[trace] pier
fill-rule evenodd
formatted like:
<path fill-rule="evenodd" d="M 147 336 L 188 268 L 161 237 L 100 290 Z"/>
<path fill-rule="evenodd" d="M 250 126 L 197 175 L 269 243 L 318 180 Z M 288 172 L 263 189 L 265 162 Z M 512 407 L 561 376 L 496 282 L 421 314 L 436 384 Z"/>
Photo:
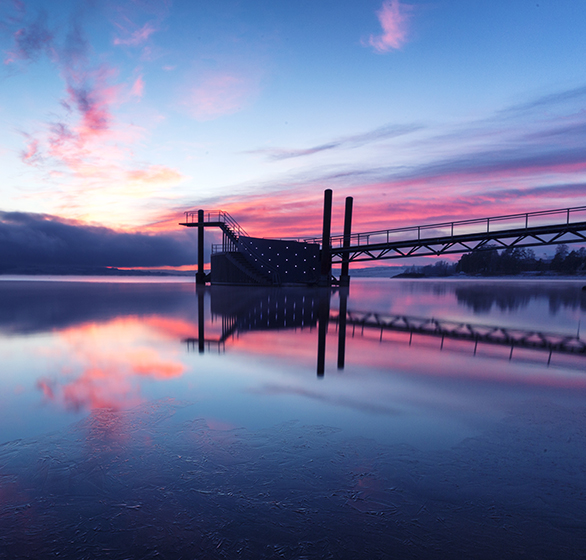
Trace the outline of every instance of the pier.
<path fill-rule="evenodd" d="M 205 212 L 201 210 L 185 212 L 185 220 L 179 225 L 198 228 L 198 267 L 196 283 L 260 285 L 348 286 L 350 278 L 350 264 L 354 262 L 458 254 L 491 249 L 523 248 L 586 242 L 586 206 L 514 214 L 354 233 L 351 232 L 353 197 L 345 198 L 344 234 L 331 236 L 332 190 L 324 191 L 322 235 L 291 240 L 257 238 L 249 236 L 233 217 L 222 211 Z M 204 230 L 210 227 L 222 230 L 222 243 L 211 247 L 211 272 L 207 275 L 204 270 Z M 342 266 L 339 278 L 332 277 L 331 270 L 334 263 Z"/>

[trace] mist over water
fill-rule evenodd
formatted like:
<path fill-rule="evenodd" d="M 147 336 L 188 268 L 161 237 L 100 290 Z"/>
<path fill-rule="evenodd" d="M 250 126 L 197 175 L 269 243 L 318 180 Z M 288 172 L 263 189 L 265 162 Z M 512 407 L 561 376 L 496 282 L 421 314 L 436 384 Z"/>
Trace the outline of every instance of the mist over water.
<path fill-rule="evenodd" d="M 487 326 L 502 332 L 544 333 L 580 346 L 586 310 L 586 295 L 580 281 L 425 281 L 353 279 L 349 293 L 321 289 L 212 287 L 196 291 L 192 282 L 0 281 L 0 508 L 0 558 L 85 557 L 327 558 L 519 558 L 579 558 L 586 543 L 585 481 L 586 355 L 552 350 L 413 330 L 414 324 L 467 325 L 468 331 Z"/>

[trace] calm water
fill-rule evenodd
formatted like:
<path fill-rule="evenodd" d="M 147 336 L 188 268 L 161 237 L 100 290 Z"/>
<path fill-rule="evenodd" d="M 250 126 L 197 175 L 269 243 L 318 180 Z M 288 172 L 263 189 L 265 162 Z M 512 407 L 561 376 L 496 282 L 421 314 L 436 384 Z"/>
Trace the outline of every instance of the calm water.
<path fill-rule="evenodd" d="M 353 280 L 349 294 L 326 290 L 212 287 L 196 293 L 192 282 L 0 280 L 0 558 L 586 558 L 586 356 L 479 341 L 411 332 L 410 324 L 459 325 L 462 333 L 543 331 L 578 343 L 586 337 L 586 292 L 580 290 L 585 281 L 441 281 Z M 339 312 L 348 309 L 345 330 Z"/>

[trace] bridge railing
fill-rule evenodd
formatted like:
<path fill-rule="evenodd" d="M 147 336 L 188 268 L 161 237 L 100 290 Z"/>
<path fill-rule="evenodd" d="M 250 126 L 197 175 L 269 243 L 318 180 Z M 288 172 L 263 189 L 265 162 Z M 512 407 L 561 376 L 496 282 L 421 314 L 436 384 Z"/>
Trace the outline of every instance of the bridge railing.
<path fill-rule="evenodd" d="M 237 237 L 243 236 L 248 237 L 247 233 L 244 229 L 228 212 L 220 210 L 204 211 L 204 222 L 218 222 L 223 223 L 232 230 Z M 194 224 L 198 222 L 198 211 L 185 211 L 185 223 Z"/>
<path fill-rule="evenodd" d="M 568 224 L 586 222 L 586 206 L 568 208 L 498 216 L 485 218 L 455 221 L 357 233 L 351 235 L 350 246 L 381 244 L 403 241 L 420 241 L 428 239 L 455 237 L 461 235 L 493 233 L 510 230 L 522 230 L 542 226 Z M 343 246 L 344 235 L 331 237 L 331 247 L 335 249 Z M 305 238 L 305 242 L 321 242 L 321 238 Z"/>
<path fill-rule="evenodd" d="M 211 254 L 215 254 L 229 252 L 237 252 L 237 246 L 233 244 L 212 244 L 211 249 Z"/>

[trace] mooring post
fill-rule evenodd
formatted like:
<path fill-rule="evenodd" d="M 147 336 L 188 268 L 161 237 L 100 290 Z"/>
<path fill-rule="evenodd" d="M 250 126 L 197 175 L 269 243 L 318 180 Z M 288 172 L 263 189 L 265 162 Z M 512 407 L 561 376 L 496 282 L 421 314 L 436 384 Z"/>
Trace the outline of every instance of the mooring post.
<path fill-rule="evenodd" d="M 351 236 L 351 228 L 353 204 L 353 198 L 348 196 L 345 200 L 344 234 L 343 235 L 343 248 L 347 250 L 350 246 Z M 349 274 L 349 262 L 350 256 L 348 252 L 344 252 L 342 255 L 342 261 L 340 281 L 340 286 L 349 286 L 350 279 Z"/>
<path fill-rule="evenodd" d="M 318 342 L 317 365 L 317 377 L 323 377 L 325 372 L 325 359 L 326 339 L 328 327 L 330 310 L 330 297 L 331 293 L 330 289 L 325 290 L 320 289 L 318 308 Z"/>
<path fill-rule="evenodd" d="M 340 299 L 339 306 L 338 336 L 338 357 L 337 364 L 338 370 L 343 370 L 345 363 L 346 330 L 347 324 L 347 311 L 348 287 L 341 287 L 339 294 Z"/>
<path fill-rule="evenodd" d="M 204 353 L 205 349 L 205 327 L 204 304 L 204 293 L 201 288 L 197 289 L 198 311 L 198 350 L 200 354 Z"/>
<path fill-rule="evenodd" d="M 320 280 L 319 282 L 320 286 L 329 287 L 331 283 L 330 280 L 331 264 L 330 243 L 331 223 L 332 201 L 332 190 L 327 188 L 324 192 L 324 201 L 323 222 L 322 237 L 321 260 Z"/>
<path fill-rule="evenodd" d="M 196 285 L 205 285 L 204 258 L 204 211 L 200 209 L 198 212 L 198 270 L 196 274 Z"/>

